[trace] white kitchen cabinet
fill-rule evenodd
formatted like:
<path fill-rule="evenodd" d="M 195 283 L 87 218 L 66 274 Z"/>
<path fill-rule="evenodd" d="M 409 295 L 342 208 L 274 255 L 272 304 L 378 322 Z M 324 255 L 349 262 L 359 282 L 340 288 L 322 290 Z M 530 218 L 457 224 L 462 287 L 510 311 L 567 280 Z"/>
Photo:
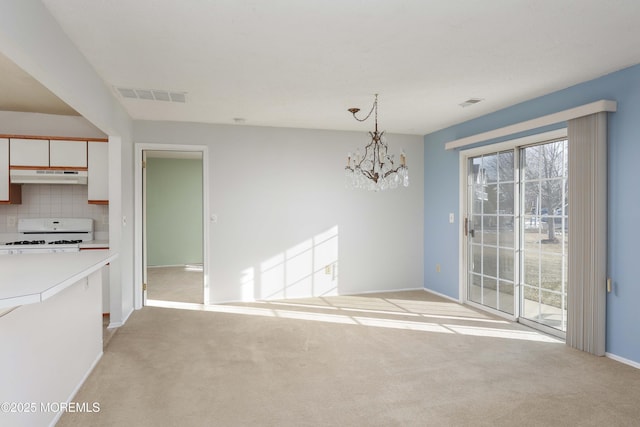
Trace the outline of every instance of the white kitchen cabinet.
<path fill-rule="evenodd" d="M 26 139 L 12 138 L 10 141 L 10 166 L 49 167 L 49 139 Z"/>
<path fill-rule="evenodd" d="M 21 185 L 10 184 L 9 179 L 9 140 L 5 138 L 0 138 L 0 204 L 17 204 L 21 203 Z"/>
<path fill-rule="evenodd" d="M 0 139 L 0 201 L 8 201 L 9 197 L 9 143 L 8 139 Z"/>
<path fill-rule="evenodd" d="M 87 167 L 87 141 L 61 140 L 51 140 L 49 143 L 49 167 L 62 167 L 85 168 Z"/>
<path fill-rule="evenodd" d="M 100 142 L 88 141 L 88 202 L 94 204 L 108 204 L 108 143 L 104 142 Z"/>
<path fill-rule="evenodd" d="M 33 139 L 11 138 L 10 143 L 10 166 L 33 167 L 40 167 L 87 168 L 87 141 L 61 140 Z"/>

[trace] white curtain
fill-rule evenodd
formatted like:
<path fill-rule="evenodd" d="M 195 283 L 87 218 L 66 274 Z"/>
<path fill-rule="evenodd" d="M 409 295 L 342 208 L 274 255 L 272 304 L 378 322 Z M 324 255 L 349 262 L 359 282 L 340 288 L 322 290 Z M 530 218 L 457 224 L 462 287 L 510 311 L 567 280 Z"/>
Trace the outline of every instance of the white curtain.
<path fill-rule="evenodd" d="M 607 232 L 607 112 L 602 112 L 568 121 L 569 161 L 569 204 L 568 221 L 569 231 L 568 294 L 568 318 L 566 338 L 567 345 L 600 356 L 605 355 L 606 299 Z"/>

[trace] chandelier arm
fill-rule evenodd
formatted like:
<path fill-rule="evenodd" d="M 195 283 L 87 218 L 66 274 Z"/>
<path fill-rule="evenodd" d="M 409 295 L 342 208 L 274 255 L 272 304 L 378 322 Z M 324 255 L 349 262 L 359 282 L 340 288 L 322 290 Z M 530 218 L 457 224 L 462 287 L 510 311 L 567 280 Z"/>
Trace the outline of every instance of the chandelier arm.
<path fill-rule="evenodd" d="M 380 175 L 376 173 L 368 170 L 361 170 L 362 172 L 367 178 L 372 180 L 377 183 L 379 176 Z"/>
<path fill-rule="evenodd" d="M 390 175 L 398 172 L 402 167 L 403 166 L 400 166 L 392 170 L 390 170 L 382 176 L 385 178 Z"/>

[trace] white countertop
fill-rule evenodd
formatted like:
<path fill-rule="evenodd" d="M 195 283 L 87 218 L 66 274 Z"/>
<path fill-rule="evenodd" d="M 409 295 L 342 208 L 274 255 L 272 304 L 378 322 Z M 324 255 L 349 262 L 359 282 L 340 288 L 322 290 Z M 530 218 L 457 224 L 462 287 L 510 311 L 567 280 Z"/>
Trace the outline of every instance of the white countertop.
<path fill-rule="evenodd" d="M 91 250 L 72 253 L 54 253 L 34 254 L 0 255 L 0 309 L 22 305 L 42 302 L 87 276 L 115 259 L 119 255 L 108 250 Z"/>

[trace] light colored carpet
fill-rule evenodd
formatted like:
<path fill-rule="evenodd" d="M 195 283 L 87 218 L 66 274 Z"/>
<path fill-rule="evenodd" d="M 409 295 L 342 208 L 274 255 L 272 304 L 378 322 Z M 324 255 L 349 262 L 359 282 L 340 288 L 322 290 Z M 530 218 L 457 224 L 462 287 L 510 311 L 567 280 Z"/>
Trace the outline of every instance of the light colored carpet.
<path fill-rule="evenodd" d="M 388 293 L 213 306 L 204 311 L 197 304 L 182 304 L 182 309 L 147 307 L 134 313 L 114 335 L 102 359 L 73 401 L 100 403 L 100 413 L 66 413 L 58 426 L 605 426 L 637 426 L 640 422 L 640 371 L 607 358 L 595 357 L 572 349 L 550 337 L 422 291 Z"/>
<path fill-rule="evenodd" d="M 157 267 L 149 267 L 147 270 L 147 299 L 196 303 L 203 303 L 203 278 L 202 265 L 198 266 L 179 266 Z"/>

